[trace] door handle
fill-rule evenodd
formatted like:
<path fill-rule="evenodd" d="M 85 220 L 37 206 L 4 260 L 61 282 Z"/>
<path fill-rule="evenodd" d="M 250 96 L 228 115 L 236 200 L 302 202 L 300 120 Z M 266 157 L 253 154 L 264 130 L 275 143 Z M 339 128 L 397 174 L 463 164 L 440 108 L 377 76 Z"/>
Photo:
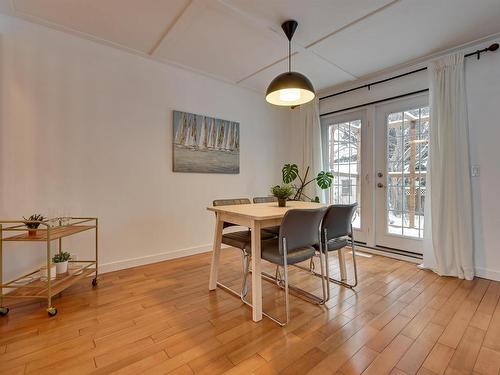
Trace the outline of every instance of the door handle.
<path fill-rule="evenodd" d="M 383 183 L 379 182 L 378 184 L 377 182 L 377 187 L 379 188 L 383 188 L 384 187 Z"/>
<path fill-rule="evenodd" d="M 383 173 L 382 172 L 378 172 L 377 175 L 379 178 L 383 177 Z"/>

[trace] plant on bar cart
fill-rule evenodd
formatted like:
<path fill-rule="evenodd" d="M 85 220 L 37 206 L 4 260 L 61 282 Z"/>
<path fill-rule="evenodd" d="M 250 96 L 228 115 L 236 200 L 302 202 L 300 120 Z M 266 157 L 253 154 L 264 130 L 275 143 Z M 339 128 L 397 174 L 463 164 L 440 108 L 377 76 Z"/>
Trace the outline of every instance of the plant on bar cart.
<path fill-rule="evenodd" d="M 66 273 L 68 269 L 68 262 L 71 258 L 71 254 L 68 252 L 60 252 L 62 253 L 57 253 L 53 256 L 52 260 L 56 265 L 56 273 L 59 274 Z"/>
<path fill-rule="evenodd" d="M 28 231 L 28 235 L 31 236 L 36 236 L 37 232 L 37 228 L 38 228 L 41 222 L 45 220 L 45 217 L 39 214 L 34 214 L 27 218 L 23 216 L 23 218 L 25 221 L 25 226 L 29 229 Z"/>

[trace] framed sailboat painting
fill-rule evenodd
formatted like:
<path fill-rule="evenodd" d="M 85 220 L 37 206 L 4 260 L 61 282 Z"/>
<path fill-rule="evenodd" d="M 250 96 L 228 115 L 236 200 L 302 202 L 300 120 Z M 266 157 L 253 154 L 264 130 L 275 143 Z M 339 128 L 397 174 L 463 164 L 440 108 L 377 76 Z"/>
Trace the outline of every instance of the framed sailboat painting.
<path fill-rule="evenodd" d="M 173 172 L 207 173 L 239 174 L 239 158 L 240 140 L 239 123 L 231 121 L 218 119 L 211 117 L 178 111 L 173 111 Z"/>

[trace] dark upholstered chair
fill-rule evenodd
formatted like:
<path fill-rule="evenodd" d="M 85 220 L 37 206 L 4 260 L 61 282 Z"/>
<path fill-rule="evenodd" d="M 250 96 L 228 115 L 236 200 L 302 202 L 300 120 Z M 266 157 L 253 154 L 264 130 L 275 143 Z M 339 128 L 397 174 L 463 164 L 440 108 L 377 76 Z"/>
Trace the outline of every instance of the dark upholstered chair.
<path fill-rule="evenodd" d="M 217 284 L 224 289 L 240 297 L 247 295 L 247 286 L 246 279 L 250 264 L 251 250 L 251 233 L 249 228 L 245 230 L 223 233 L 222 240 L 221 242 L 226 245 L 234 247 L 242 250 L 243 270 L 243 274 L 245 278 L 242 285 L 242 290 L 238 292 L 219 282 Z M 235 205 L 242 204 L 251 204 L 250 200 L 247 198 L 238 198 L 236 199 L 221 199 L 213 201 L 213 206 Z M 274 237 L 272 234 L 266 233 L 261 234 L 262 239 L 269 239 Z M 223 229 L 237 225 L 229 223 L 223 223 Z"/>
<path fill-rule="evenodd" d="M 320 237 L 320 227 L 326 208 L 319 208 L 317 209 L 293 209 L 288 211 L 285 215 L 281 224 L 278 238 L 271 239 L 262 241 L 261 254 L 262 259 L 279 266 L 283 268 L 283 280 L 279 280 L 285 291 L 285 304 L 286 320 L 282 321 L 263 311 L 263 314 L 284 327 L 289 321 L 289 297 L 288 266 L 304 261 L 309 260 L 314 256 L 316 251 L 314 245 L 321 242 Z M 326 276 L 322 279 L 323 297 L 322 302 L 324 303 L 326 299 Z M 320 252 L 321 271 L 323 272 L 322 252 Z M 297 287 L 293 290 L 300 290 Z M 303 291 L 304 293 L 309 294 L 308 292 Z"/>
<path fill-rule="evenodd" d="M 267 196 L 265 197 L 254 197 L 253 199 L 253 203 L 271 203 L 276 202 L 278 201 L 276 197 L 272 196 Z M 279 234 L 279 226 L 272 226 L 274 227 L 264 228 L 263 231 L 266 232 L 273 234 L 274 236 L 278 236 Z"/>
<path fill-rule="evenodd" d="M 358 284 L 355 249 L 352 226 L 352 221 L 357 207 L 357 203 L 352 204 L 342 205 L 333 205 L 329 207 L 324 217 L 321 228 L 322 232 L 322 248 L 326 256 L 326 265 L 327 275 L 330 281 L 346 287 L 353 288 Z M 354 283 L 350 284 L 343 280 L 339 280 L 329 277 L 328 270 L 328 252 L 337 251 L 350 244 L 351 245 L 352 257 L 353 257 Z M 316 248 L 319 250 L 320 246 L 316 244 Z M 329 286 L 328 284 L 328 295 L 329 293 Z"/>

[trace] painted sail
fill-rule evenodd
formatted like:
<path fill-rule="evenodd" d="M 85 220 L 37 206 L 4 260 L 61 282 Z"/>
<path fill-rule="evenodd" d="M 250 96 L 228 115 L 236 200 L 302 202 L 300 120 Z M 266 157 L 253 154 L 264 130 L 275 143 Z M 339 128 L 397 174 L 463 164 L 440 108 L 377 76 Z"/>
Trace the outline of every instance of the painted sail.
<path fill-rule="evenodd" d="M 181 118 L 181 123 L 178 129 L 178 134 L 179 136 L 177 140 L 177 143 L 184 146 L 186 145 L 187 137 L 188 124 L 187 123 L 187 117 L 185 113 L 182 113 Z"/>
<path fill-rule="evenodd" d="M 209 144 L 210 127 L 209 123 L 205 117 L 204 116 L 204 121 L 203 123 L 205 131 L 204 142 L 203 141 L 204 148 L 208 148 Z"/>
<path fill-rule="evenodd" d="M 215 122 L 213 118 L 210 118 L 210 126 L 209 143 L 209 147 L 213 149 L 215 146 Z"/>
<path fill-rule="evenodd" d="M 180 113 L 180 120 L 176 131 L 174 143 L 179 144 L 181 139 L 182 129 L 183 120 L 184 116 L 184 113 Z"/>
<path fill-rule="evenodd" d="M 234 149 L 237 151 L 239 151 L 239 146 L 240 148 L 239 141 L 239 130 L 236 134 L 235 141 L 235 145 Z"/>
<path fill-rule="evenodd" d="M 233 151 L 234 149 L 234 141 L 235 137 L 236 129 L 235 123 L 231 123 L 231 135 L 229 141 L 229 145 L 228 147 L 230 151 Z"/>
<path fill-rule="evenodd" d="M 196 147 L 198 144 L 198 139 L 197 124 L 196 117 L 194 114 L 193 116 L 192 125 L 193 123 L 192 130 L 192 147 Z"/>
<path fill-rule="evenodd" d="M 230 142 L 232 135 L 233 124 L 230 122 L 228 122 L 228 133 L 225 148 L 226 151 L 230 151 Z"/>
<path fill-rule="evenodd" d="M 222 150 L 225 151 L 227 150 L 228 135 L 229 135 L 230 124 L 227 122 L 225 122 L 224 137 L 224 141 L 222 145 Z"/>
<path fill-rule="evenodd" d="M 223 149 L 225 151 L 227 151 L 229 138 L 230 136 L 230 132 L 231 126 L 230 122 L 226 122 L 226 128 L 224 144 Z"/>
<path fill-rule="evenodd" d="M 218 122 L 216 119 L 214 122 L 214 132 L 213 145 L 213 149 L 217 149 L 218 139 Z"/>
<path fill-rule="evenodd" d="M 235 130 L 233 134 L 232 145 L 231 147 L 233 151 L 236 150 L 236 139 L 238 132 L 239 128 L 238 128 L 237 124 L 233 125 L 235 126 Z"/>
<path fill-rule="evenodd" d="M 208 145 L 208 137 L 209 133 L 208 124 L 205 117 L 203 117 L 201 127 L 199 140 L 198 147 L 200 149 L 206 149 Z"/>
<path fill-rule="evenodd" d="M 217 147 L 215 147 L 219 150 L 222 150 L 224 145 L 225 131 L 225 122 L 221 120 L 218 134 Z"/>
<path fill-rule="evenodd" d="M 189 125 L 188 130 L 189 134 L 188 137 L 187 146 L 193 148 L 197 146 L 198 140 L 197 132 L 196 117 L 193 115 L 191 115 L 189 121 Z"/>
<path fill-rule="evenodd" d="M 192 126 L 191 116 L 192 115 L 188 114 L 187 119 L 185 140 L 183 144 L 184 146 L 189 147 L 190 147 L 192 140 L 191 138 L 192 134 L 191 130 Z"/>

